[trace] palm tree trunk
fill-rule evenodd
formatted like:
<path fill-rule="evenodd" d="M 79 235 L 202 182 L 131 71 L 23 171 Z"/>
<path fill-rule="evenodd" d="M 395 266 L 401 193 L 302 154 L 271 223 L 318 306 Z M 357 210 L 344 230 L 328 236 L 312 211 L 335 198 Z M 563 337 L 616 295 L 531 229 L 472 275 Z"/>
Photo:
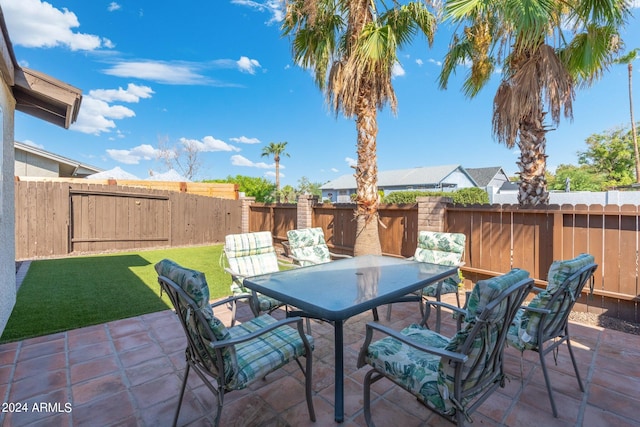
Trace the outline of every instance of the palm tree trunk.
<path fill-rule="evenodd" d="M 354 252 L 354 256 L 370 254 L 377 255 L 382 254 L 378 229 L 378 207 L 379 199 L 377 181 L 377 112 L 376 107 L 367 96 L 367 89 L 362 89 L 361 93 L 356 122 L 357 134 L 357 148 L 358 160 L 355 175 L 357 185 L 356 214 L 357 225 Z"/>
<path fill-rule="evenodd" d="M 545 152 L 546 144 L 546 131 L 543 126 L 544 117 L 545 113 L 541 113 L 539 117 L 529 117 L 522 120 L 520 124 L 518 145 L 520 149 L 520 159 L 518 164 L 520 171 L 520 179 L 518 199 L 520 205 L 528 205 L 532 206 L 549 204 L 549 196 L 545 174 L 546 170 L 546 156 Z"/>
<path fill-rule="evenodd" d="M 280 162 L 279 156 L 274 157 L 275 164 L 275 168 L 276 178 L 275 176 L 276 182 L 276 203 L 280 203 L 280 180 L 279 175 L 280 177 L 279 170 L 279 160 Z"/>
<path fill-rule="evenodd" d="M 640 183 L 640 155 L 638 147 L 637 134 L 636 126 L 634 118 L 633 108 L 632 87 L 632 77 L 633 67 L 632 62 L 629 62 L 628 67 L 629 91 L 630 114 L 631 122 L 632 135 L 634 151 L 634 155 L 636 176 L 636 183 Z"/>

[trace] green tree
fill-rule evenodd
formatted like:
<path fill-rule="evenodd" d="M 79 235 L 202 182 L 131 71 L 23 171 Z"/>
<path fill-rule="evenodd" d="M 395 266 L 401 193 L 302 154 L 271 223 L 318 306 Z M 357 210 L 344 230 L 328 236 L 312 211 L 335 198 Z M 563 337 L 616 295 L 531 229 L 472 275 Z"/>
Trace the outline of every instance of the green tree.
<path fill-rule="evenodd" d="M 233 183 L 238 185 L 238 191 L 243 192 L 249 197 L 255 197 L 257 202 L 268 203 L 273 202 L 273 194 L 275 190 L 275 185 L 269 181 L 263 178 L 238 175 L 234 176 L 236 177 L 229 176 L 225 179 L 210 180 L 206 180 L 202 182 Z"/>
<path fill-rule="evenodd" d="M 631 136 L 631 132 L 623 128 L 618 128 L 599 134 L 595 134 L 588 137 L 586 141 L 588 147 L 586 151 L 578 153 L 578 164 L 590 166 L 595 172 L 603 175 L 605 187 L 628 185 L 634 182 L 634 167 L 635 169 L 633 142 Z"/>
<path fill-rule="evenodd" d="M 290 185 L 286 185 L 282 188 L 281 193 L 281 195 L 284 201 L 284 203 L 295 203 L 297 198 L 298 193 L 294 187 Z"/>
<path fill-rule="evenodd" d="M 303 176 L 298 180 L 298 184 L 297 189 L 298 194 L 305 194 L 305 193 L 320 197 L 322 196 L 321 184 L 319 183 L 310 182 L 308 178 Z"/>
<path fill-rule="evenodd" d="M 571 191 L 602 191 L 606 189 L 605 180 L 604 175 L 597 173 L 590 165 L 584 165 L 578 166 L 561 164 L 556 169 L 555 175 L 551 174 L 548 175 L 548 187 L 552 190 L 565 190 L 567 185 L 567 179 L 569 179 L 569 186 Z"/>
<path fill-rule="evenodd" d="M 493 102 L 493 132 L 497 140 L 511 148 L 516 145 L 520 148 L 519 171 L 520 179 L 518 199 L 521 205 L 549 204 L 546 178 L 546 134 L 552 127 L 544 122 L 548 113 L 553 127 L 557 126 L 562 115 L 571 118 L 576 85 L 588 86 L 599 77 L 613 61 L 621 43 L 619 30 L 630 15 L 628 0 L 597 1 L 593 0 L 569 0 L 565 1 L 539 0 L 449 0 L 445 7 L 445 16 L 462 29 L 455 33 L 440 74 L 440 87 L 446 88 L 448 80 L 458 65 L 472 64 L 462 88 L 467 96 L 473 97 L 488 83 L 493 73 L 500 69 L 501 81 Z"/>
<path fill-rule="evenodd" d="M 633 63 L 638 57 L 640 50 L 639 48 L 635 48 L 623 56 L 617 59 L 615 63 L 622 64 L 627 64 L 628 72 L 628 83 L 629 101 L 631 125 L 631 132 L 633 144 L 634 154 L 635 174 L 636 182 L 640 184 L 640 154 L 638 146 L 636 124 L 634 119 L 633 102 L 632 78 L 633 68 Z"/>
<path fill-rule="evenodd" d="M 280 164 L 281 156 L 286 155 L 284 156 L 290 157 L 290 155 L 285 152 L 287 144 L 287 142 L 270 142 L 268 146 L 263 147 L 262 154 L 263 157 L 267 156 L 273 156 L 275 164 L 276 195 L 276 202 L 280 203 Z"/>
<path fill-rule="evenodd" d="M 384 2 L 377 0 L 286 0 L 287 7 L 282 34 L 291 36 L 294 62 L 312 71 L 316 84 L 325 95 L 328 105 L 337 115 L 341 113 L 348 118 L 355 118 L 357 134 L 357 164 L 355 168 L 356 189 L 356 238 L 354 250 L 355 255 L 370 254 L 381 254 L 381 248 L 378 231 L 378 212 L 379 196 L 377 186 L 377 111 L 388 103 L 395 112 L 397 102 L 392 83 L 392 68 L 399 62 L 397 52 L 411 41 L 416 34 L 423 33 L 432 44 L 437 21 L 424 0 Z"/>

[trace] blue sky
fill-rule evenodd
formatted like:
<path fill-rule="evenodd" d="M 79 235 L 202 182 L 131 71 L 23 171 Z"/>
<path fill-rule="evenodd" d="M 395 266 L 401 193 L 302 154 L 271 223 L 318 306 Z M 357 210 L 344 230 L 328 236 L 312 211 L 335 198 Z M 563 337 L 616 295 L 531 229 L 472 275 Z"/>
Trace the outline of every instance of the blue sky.
<path fill-rule="evenodd" d="M 93 0 L 0 0 L 18 62 L 23 66 L 41 71 L 83 90 L 83 101 L 78 121 L 67 131 L 16 111 L 15 139 L 106 170 L 117 166 L 144 179 L 151 171 L 165 172 L 157 156 L 160 145 L 172 147 L 194 140 L 200 148 L 201 167 L 195 179 L 220 178 L 237 174 L 275 179 L 273 159 L 261 156 L 262 148 L 269 143 L 286 141 L 289 155 L 281 161 L 281 184 L 296 186 L 301 176 L 320 184 L 353 171 L 350 167 L 356 157 L 355 123 L 329 111 L 310 74 L 292 63 L 289 39 L 281 37 L 282 3 L 277 0 L 230 0 L 173 2 L 120 0 L 116 2 Z M 388 107 L 379 113 L 378 166 L 380 170 L 451 164 L 473 167 L 503 166 L 509 175 L 516 172 L 518 152 L 496 143 L 491 134 L 491 111 L 497 78 L 475 100 L 466 99 L 460 91 L 460 81 L 466 70 L 460 69 L 446 91 L 437 88 L 437 76 L 450 39 L 450 28 L 440 26 L 431 49 L 422 37 L 400 55 L 400 63 L 393 81 L 399 103 L 396 117 Z M 552 169 L 563 163 L 577 163 L 576 152 L 587 148 L 584 141 L 589 135 L 629 124 L 627 67 L 617 64 L 591 88 L 578 90 L 574 106 L 574 122 L 563 119 L 557 130 L 547 133 L 548 166 Z M 622 36 L 628 49 L 640 46 L 640 26 L 637 18 L 633 18 Z M 640 88 L 640 62 L 634 67 L 634 83 Z M 634 90 L 634 105 L 640 107 L 640 89 Z M 640 14 L 640 0 L 635 0 L 634 15 Z"/>

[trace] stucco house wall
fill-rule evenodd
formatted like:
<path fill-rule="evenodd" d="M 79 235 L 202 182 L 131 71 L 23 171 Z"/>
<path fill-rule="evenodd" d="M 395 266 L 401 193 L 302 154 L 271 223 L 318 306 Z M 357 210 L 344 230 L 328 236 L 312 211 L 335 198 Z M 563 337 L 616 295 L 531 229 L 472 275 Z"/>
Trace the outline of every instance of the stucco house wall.
<path fill-rule="evenodd" d="M 0 146 L 1 153 L 0 162 L 0 238 L 2 244 L 2 250 L 0 250 L 0 291 L 0 334 L 3 332 L 16 300 L 15 261 L 15 227 L 14 204 L 14 121 L 15 103 L 11 89 L 1 78 L 0 96 L 0 114 L 2 125 L 2 140 Z"/>
<path fill-rule="evenodd" d="M 54 177 L 59 177 L 59 163 L 52 160 L 40 157 L 24 151 L 19 150 L 15 150 L 15 175 L 20 176 Z"/>

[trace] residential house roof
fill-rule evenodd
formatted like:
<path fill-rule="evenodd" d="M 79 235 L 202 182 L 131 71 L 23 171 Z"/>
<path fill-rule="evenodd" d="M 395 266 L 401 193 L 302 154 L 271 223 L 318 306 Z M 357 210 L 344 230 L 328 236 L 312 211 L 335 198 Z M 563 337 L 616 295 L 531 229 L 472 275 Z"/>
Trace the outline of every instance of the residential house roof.
<path fill-rule="evenodd" d="M 49 159 L 59 164 L 59 172 L 61 177 L 85 177 L 85 176 L 103 171 L 103 169 L 99 168 L 50 152 L 34 146 L 15 141 L 14 142 L 14 149 L 23 151 L 39 157 Z"/>
<path fill-rule="evenodd" d="M 498 173 L 504 174 L 504 176 L 508 178 L 502 167 L 498 166 L 493 167 L 477 168 L 464 168 L 468 173 L 472 177 L 479 187 L 486 187 Z"/>
<path fill-rule="evenodd" d="M 9 36 L 2 10 L 0 8 L 0 54 L 3 60 L 0 61 L 0 74 L 10 88 L 16 101 L 15 109 L 65 128 L 69 127 L 77 118 L 82 99 L 81 90 L 43 73 L 19 66 L 17 62 Z"/>
<path fill-rule="evenodd" d="M 378 187 L 384 187 L 407 186 L 414 186 L 437 185 L 446 182 L 446 178 L 458 170 L 466 175 L 475 183 L 475 180 L 459 165 L 443 165 L 441 166 L 435 166 L 421 167 L 406 169 L 383 171 L 378 173 Z M 351 189 L 356 188 L 356 183 L 354 175 L 351 174 L 347 175 L 343 175 L 321 186 L 321 189 Z"/>

